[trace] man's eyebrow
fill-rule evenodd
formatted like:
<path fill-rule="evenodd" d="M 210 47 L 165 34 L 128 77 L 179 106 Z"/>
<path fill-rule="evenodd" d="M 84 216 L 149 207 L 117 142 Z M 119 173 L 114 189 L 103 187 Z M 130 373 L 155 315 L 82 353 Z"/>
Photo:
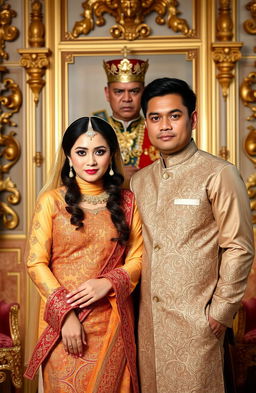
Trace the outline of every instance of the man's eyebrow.
<path fill-rule="evenodd" d="M 168 112 L 166 113 L 171 114 L 175 112 L 178 112 L 182 113 L 182 110 L 181 110 L 177 108 L 172 110 L 171 110 Z M 159 112 L 151 112 L 147 115 L 149 116 L 156 115 L 160 115 L 163 113 Z"/>

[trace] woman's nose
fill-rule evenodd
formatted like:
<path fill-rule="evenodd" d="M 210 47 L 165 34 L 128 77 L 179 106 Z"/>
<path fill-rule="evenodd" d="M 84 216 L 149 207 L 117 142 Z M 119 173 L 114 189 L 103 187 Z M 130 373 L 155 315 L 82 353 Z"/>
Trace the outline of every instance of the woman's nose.
<path fill-rule="evenodd" d="M 87 156 L 87 164 L 93 166 L 91 165 L 95 165 L 96 161 L 95 157 L 93 153 L 89 154 Z"/>

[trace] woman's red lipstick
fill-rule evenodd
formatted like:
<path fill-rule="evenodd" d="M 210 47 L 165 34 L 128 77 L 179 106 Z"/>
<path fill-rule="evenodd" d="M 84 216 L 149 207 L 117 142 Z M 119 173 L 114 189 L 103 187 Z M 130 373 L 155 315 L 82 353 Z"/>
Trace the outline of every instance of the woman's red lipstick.
<path fill-rule="evenodd" d="M 92 175 L 97 173 L 98 169 L 89 169 L 87 170 L 84 171 L 88 174 L 91 174 Z"/>

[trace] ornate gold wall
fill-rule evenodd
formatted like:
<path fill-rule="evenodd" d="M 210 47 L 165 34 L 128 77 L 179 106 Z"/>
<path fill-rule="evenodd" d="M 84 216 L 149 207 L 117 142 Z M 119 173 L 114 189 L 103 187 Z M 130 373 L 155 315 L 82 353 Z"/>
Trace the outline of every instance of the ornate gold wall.
<path fill-rule="evenodd" d="M 36 197 L 53 163 L 57 147 L 64 129 L 75 118 L 101 110 L 110 111 L 104 97 L 105 76 L 102 64 L 103 60 L 119 57 L 126 51 L 129 56 L 150 60 L 146 83 L 157 77 L 172 76 L 187 80 L 195 90 L 198 96 L 199 126 L 194 135 L 200 147 L 235 163 L 240 169 L 244 180 L 248 182 L 248 191 L 252 199 L 252 210 L 255 206 L 255 107 L 256 97 L 254 88 L 255 80 L 255 13 L 256 1 L 240 0 L 179 0 L 151 1 L 144 9 L 140 1 L 128 2 L 116 0 L 110 3 L 103 0 L 86 1 L 76 0 L 0 0 L 0 55 L 1 93 L 0 132 L 1 155 L 0 190 L 1 194 L 0 211 L 1 238 L 0 297 L 11 301 L 18 300 L 21 304 L 21 317 L 20 321 L 26 362 L 36 336 L 31 333 L 36 326 L 36 316 L 32 313 L 36 308 L 38 299 L 32 284 L 26 278 L 23 252 Z M 23 392 L 31 392 L 35 390 L 33 383 L 25 382 Z"/>

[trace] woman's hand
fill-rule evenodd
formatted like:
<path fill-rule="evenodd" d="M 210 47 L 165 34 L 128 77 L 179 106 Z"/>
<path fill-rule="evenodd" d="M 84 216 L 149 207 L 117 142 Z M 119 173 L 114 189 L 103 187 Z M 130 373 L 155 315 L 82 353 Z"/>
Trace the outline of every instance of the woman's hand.
<path fill-rule="evenodd" d="M 104 278 L 100 278 L 98 279 L 90 279 L 82 284 L 75 290 L 71 291 L 67 296 L 67 302 L 73 306 L 77 306 L 81 307 L 88 306 L 97 301 L 105 297 L 112 288 L 112 284 L 108 279 Z"/>
<path fill-rule="evenodd" d="M 83 327 L 78 318 L 72 309 L 68 314 L 64 322 L 61 330 L 62 338 L 63 345 L 66 352 L 75 356 L 82 356 L 84 347 L 87 345 L 86 341 L 85 332 Z"/>

